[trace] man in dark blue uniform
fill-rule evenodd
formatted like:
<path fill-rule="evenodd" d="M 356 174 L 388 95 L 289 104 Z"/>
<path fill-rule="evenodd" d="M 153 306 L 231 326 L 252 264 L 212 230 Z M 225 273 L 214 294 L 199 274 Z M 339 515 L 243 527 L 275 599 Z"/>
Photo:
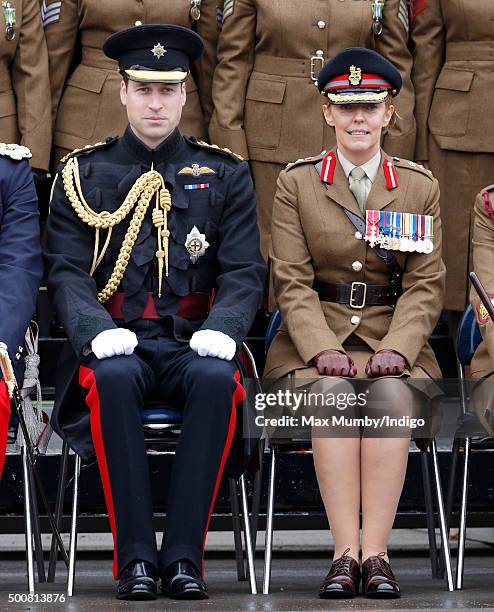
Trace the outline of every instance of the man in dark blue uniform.
<path fill-rule="evenodd" d="M 30 320 L 34 313 L 38 290 L 42 272 L 42 261 L 39 234 L 38 203 L 31 171 L 26 159 L 32 157 L 28 148 L 22 146 L 0 143 L 0 337 L 0 341 L 7 345 L 18 383 L 22 384 L 24 357 L 24 337 Z M 10 401 L 4 381 L 0 380 L 0 477 L 2 472 L 5 456 L 10 408 Z"/>
<path fill-rule="evenodd" d="M 116 33 L 105 42 L 104 52 L 118 61 L 123 77 L 120 94 L 130 122 L 123 136 L 69 155 L 60 168 L 54 191 L 48 223 L 46 256 L 49 291 L 70 341 L 62 358 L 52 425 L 84 459 L 96 451 L 115 545 L 114 577 L 119 578 L 118 599 L 156 598 L 156 577 L 161 576 L 161 591 L 175 598 L 191 599 L 207 598 L 207 589 L 202 577 L 204 542 L 217 490 L 234 431 L 237 404 L 244 396 L 233 357 L 252 324 L 263 290 L 265 266 L 260 255 L 253 188 L 247 164 L 229 152 L 182 136 L 177 128 L 185 98 L 185 82 L 191 62 L 202 54 L 202 40 L 190 30 L 176 26 L 143 25 Z M 156 550 L 149 477 L 140 412 L 150 397 L 183 408 L 183 426 L 171 476 L 166 532 L 160 555 Z"/>

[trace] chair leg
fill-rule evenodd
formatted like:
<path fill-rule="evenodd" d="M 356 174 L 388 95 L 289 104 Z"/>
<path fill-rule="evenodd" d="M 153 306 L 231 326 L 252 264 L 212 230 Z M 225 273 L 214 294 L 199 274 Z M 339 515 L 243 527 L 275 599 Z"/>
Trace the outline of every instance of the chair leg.
<path fill-rule="evenodd" d="M 432 578 L 437 578 L 438 560 L 437 547 L 434 520 L 434 512 L 432 495 L 429 456 L 427 452 L 421 450 L 421 462 L 423 482 L 425 504 L 428 535 Z"/>
<path fill-rule="evenodd" d="M 268 496 L 266 522 L 265 541 L 265 557 L 263 583 L 263 594 L 269 594 L 271 575 L 272 547 L 273 535 L 274 502 L 275 492 L 276 460 L 275 447 L 271 446 L 270 463 Z"/>
<path fill-rule="evenodd" d="M 469 461 L 471 441 L 469 437 L 466 437 L 464 447 L 464 457 L 462 479 L 461 504 L 460 511 L 460 523 L 458 545 L 457 567 L 456 574 L 456 589 L 461 590 L 463 586 L 464 558 L 465 552 L 466 526 L 468 495 L 469 471 Z"/>
<path fill-rule="evenodd" d="M 62 448 L 60 472 L 58 484 L 55 511 L 55 521 L 58 528 L 60 530 L 62 519 L 67 475 L 67 471 L 69 456 L 69 446 L 64 440 Z M 55 534 L 52 534 L 51 548 L 49 560 L 48 575 L 47 582 L 54 582 L 56 573 L 56 568 L 58 556 L 58 546 Z"/>
<path fill-rule="evenodd" d="M 31 464 L 28 460 L 28 466 L 29 482 L 31 493 L 30 498 L 32 513 L 32 524 L 34 544 L 39 583 L 45 583 L 46 579 L 43 550 L 40 530 L 39 515 L 36 491 L 36 487 L 34 482 L 33 469 Z"/>
<path fill-rule="evenodd" d="M 71 521 L 69 561 L 68 575 L 67 594 L 69 597 L 73 596 L 74 590 L 75 568 L 75 563 L 77 544 L 77 517 L 78 507 L 79 483 L 81 464 L 81 459 L 80 457 L 76 452 L 75 457 L 74 482 L 73 487 L 73 497 Z"/>
<path fill-rule="evenodd" d="M 238 581 L 246 581 L 244 562 L 241 530 L 240 515 L 238 497 L 237 483 L 235 479 L 229 477 L 228 481 L 229 483 L 230 497 L 232 512 L 233 531 L 235 547 L 235 552 L 237 571 L 237 575 Z"/>
<path fill-rule="evenodd" d="M 257 588 L 255 570 L 254 554 L 255 548 L 253 550 L 252 542 L 252 538 L 250 530 L 250 521 L 248 507 L 247 494 L 245 478 L 245 474 L 241 474 L 243 475 L 239 478 L 244 528 L 245 542 L 247 554 L 247 563 L 251 593 L 253 595 L 257 594 Z"/>
<path fill-rule="evenodd" d="M 261 441 L 260 450 L 260 466 L 254 477 L 253 494 L 252 503 L 251 522 L 252 544 L 255 550 L 256 547 L 258 526 L 258 525 L 262 487 L 263 465 L 264 447 L 263 440 Z"/>
<path fill-rule="evenodd" d="M 442 542 L 442 552 L 444 559 L 448 588 L 449 592 L 454 591 L 453 575 L 452 571 L 451 558 L 446 521 L 440 474 L 436 440 L 434 438 L 431 444 L 432 457 L 433 461 L 434 479 L 438 509 L 439 524 Z"/>
<path fill-rule="evenodd" d="M 451 527 L 453 508 L 454 499 L 456 487 L 456 482 L 458 459 L 461 439 L 455 436 L 453 443 L 450 468 L 449 478 L 446 501 L 446 521 L 448 536 L 448 542 Z M 443 556 L 440 556 L 439 561 L 438 576 L 440 579 L 444 579 L 444 573 L 445 569 L 444 567 Z"/>
<path fill-rule="evenodd" d="M 23 473 L 24 502 L 25 510 L 25 530 L 26 542 L 27 568 L 28 588 L 30 593 L 34 593 L 34 570 L 33 547 L 32 520 L 31 511 L 32 507 L 31 502 L 31 491 L 30 487 L 27 450 L 23 444 L 21 450 Z"/>

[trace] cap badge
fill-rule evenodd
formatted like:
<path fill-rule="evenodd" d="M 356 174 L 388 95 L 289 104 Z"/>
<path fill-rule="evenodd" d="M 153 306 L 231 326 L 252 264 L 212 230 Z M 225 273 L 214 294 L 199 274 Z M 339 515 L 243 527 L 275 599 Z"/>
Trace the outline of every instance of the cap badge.
<path fill-rule="evenodd" d="M 155 57 L 159 59 L 164 56 L 167 52 L 167 50 L 159 43 L 155 44 L 155 45 L 151 51 Z"/>
<path fill-rule="evenodd" d="M 357 67 L 353 65 L 350 68 L 349 73 L 348 80 L 351 85 L 356 86 L 360 85 L 360 84 L 362 80 L 362 72 L 360 67 Z"/>
<path fill-rule="evenodd" d="M 210 246 L 206 239 L 205 234 L 200 233 L 197 227 L 195 225 L 188 234 L 186 238 L 185 246 L 190 255 L 190 259 L 192 263 L 196 263 L 199 258 L 205 254 L 207 248 Z"/>

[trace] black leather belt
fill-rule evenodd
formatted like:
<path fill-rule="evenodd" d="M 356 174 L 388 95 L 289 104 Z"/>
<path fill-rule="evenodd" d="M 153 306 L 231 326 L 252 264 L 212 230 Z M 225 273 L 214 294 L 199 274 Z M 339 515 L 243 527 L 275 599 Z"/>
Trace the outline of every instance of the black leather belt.
<path fill-rule="evenodd" d="M 396 287 L 392 285 L 378 285 L 355 282 L 347 284 L 342 284 L 324 283 L 317 281 L 314 284 L 314 290 L 318 293 L 321 300 L 331 302 L 349 305 L 351 307 L 357 309 L 361 309 L 367 306 L 395 306 L 400 294 L 397 291 Z"/>

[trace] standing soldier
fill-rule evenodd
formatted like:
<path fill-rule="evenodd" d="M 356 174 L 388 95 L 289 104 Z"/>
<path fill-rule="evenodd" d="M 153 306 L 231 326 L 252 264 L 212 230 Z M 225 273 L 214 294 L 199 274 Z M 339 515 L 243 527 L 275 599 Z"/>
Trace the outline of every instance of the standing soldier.
<path fill-rule="evenodd" d="M 415 47 L 413 77 L 416 94 L 417 143 L 415 159 L 428 162 L 441 187 L 441 214 L 445 237 L 443 255 L 447 270 L 446 300 L 445 307 L 459 312 L 465 308 L 467 296 L 467 274 L 469 266 L 470 218 L 475 195 L 487 184 L 491 182 L 494 162 L 494 117 L 491 107 L 491 99 L 494 88 L 494 27 L 492 3 L 481 0 L 436 0 L 432 2 L 413 1 L 412 6 L 412 39 Z"/>
<path fill-rule="evenodd" d="M 24 337 L 35 308 L 39 285 L 42 274 L 42 264 L 39 234 L 38 203 L 31 173 L 27 159 L 31 157 L 30 151 L 25 147 L 0 143 L 0 286 L 2 290 L 0 296 L 0 341 L 7 345 L 18 383 L 22 385 L 24 356 Z M 10 402 L 5 383 L 0 379 L 0 477 L 3 469 L 7 439 L 7 432 L 10 413 Z"/>
<path fill-rule="evenodd" d="M 262 254 L 267 257 L 270 238 L 271 213 L 278 175 L 287 163 L 324 149 L 329 150 L 335 143 L 333 131 L 321 122 L 320 100 L 316 85 L 317 76 L 324 63 L 343 48 L 353 46 L 375 49 L 395 64 L 402 74 L 404 87 L 397 103 L 399 118 L 395 127 L 389 130 L 383 145 L 390 154 L 411 158 L 414 150 L 415 132 L 413 113 L 414 98 L 410 78 L 412 59 L 407 46 L 409 25 L 406 0 L 375 0 L 368 2 L 317 0 L 278 0 L 224 0 L 223 24 L 218 45 L 218 66 L 214 76 L 213 93 L 214 110 L 210 128 L 211 141 L 228 148 L 250 160 L 256 191 Z"/>
<path fill-rule="evenodd" d="M 156 23 L 171 23 L 192 28 L 199 33 L 205 42 L 205 53 L 195 64 L 187 83 L 187 103 L 182 118 L 181 129 L 184 134 L 204 138 L 207 134 L 207 126 L 211 112 L 211 83 L 216 60 L 216 43 L 218 31 L 215 0 L 113 0 L 109 3 L 98 0 L 43 0 L 42 15 L 48 48 L 54 129 L 54 140 L 56 161 L 72 150 L 122 133 L 127 123 L 126 115 L 118 100 L 119 78 L 117 62 L 105 56 L 101 49 L 104 40 L 111 34 L 129 26 Z M 76 68 L 71 72 L 74 63 Z"/>
<path fill-rule="evenodd" d="M 38 0 L 1 0 L 0 10 L 0 138 L 7 142 L 19 143 L 33 151 L 30 162 L 33 169 L 46 172 L 49 166 L 51 142 L 50 99 L 47 52 L 41 23 L 39 4 Z"/>
<path fill-rule="evenodd" d="M 179 599 L 200 599 L 208 596 L 203 577 L 203 548 L 214 501 L 234 431 L 236 404 L 244 397 L 233 356 L 249 330 L 262 294 L 265 266 L 260 255 L 253 188 L 247 164 L 230 153 L 182 136 L 177 128 L 186 94 L 184 85 L 191 63 L 200 57 L 204 44 L 192 30 L 171 25 L 142 25 L 114 34 L 104 43 L 104 52 L 119 64 L 123 78 L 119 92 L 130 122 L 122 137 L 68 156 L 55 187 L 48 225 L 47 257 L 48 287 L 70 342 L 63 356 L 53 420 L 54 427 L 84 459 L 96 452 L 115 544 L 114 576 L 119 579 L 118 599 L 156 598 L 155 578 L 162 576 L 162 592 Z M 182 430 L 172 471 L 167 514 L 167 528 L 159 561 L 156 549 L 148 465 L 140 414 L 145 401 L 154 398 L 184 409 Z"/>

